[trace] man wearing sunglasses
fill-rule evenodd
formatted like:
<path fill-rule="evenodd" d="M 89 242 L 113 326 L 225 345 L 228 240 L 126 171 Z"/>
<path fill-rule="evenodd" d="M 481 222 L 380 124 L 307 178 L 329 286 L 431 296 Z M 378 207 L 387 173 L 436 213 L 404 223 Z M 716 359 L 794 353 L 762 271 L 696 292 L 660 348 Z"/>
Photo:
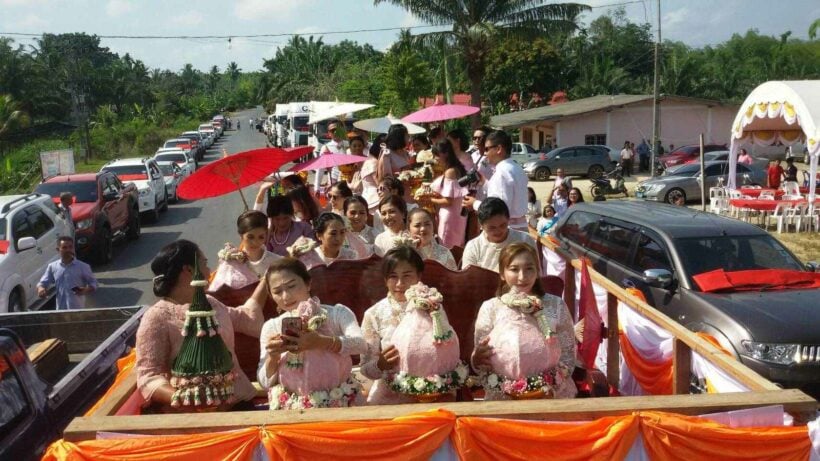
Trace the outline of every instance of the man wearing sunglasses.
<path fill-rule="evenodd" d="M 510 158 L 512 146 L 512 141 L 508 134 L 502 130 L 489 132 L 484 142 L 485 156 L 494 169 L 491 177 L 482 184 L 483 194 L 479 192 L 479 197 L 497 197 L 504 201 L 509 209 L 510 218 L 509 226 L 514 229 L 527 231 L 528 227 L 526 218 L 527 206 L 527 193 L 528 179 L 523 169 Z M 477 210 L 482 201 L 474 197 L 466 196 L 463 200 L 463 206 Z"/>

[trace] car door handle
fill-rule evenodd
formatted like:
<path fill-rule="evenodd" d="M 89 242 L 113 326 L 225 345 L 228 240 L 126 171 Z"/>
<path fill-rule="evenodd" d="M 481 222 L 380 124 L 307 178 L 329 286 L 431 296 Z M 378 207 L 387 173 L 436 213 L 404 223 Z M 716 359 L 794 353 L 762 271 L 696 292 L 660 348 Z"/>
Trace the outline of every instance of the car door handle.
<path fill-rule="evenodd" d="M 42 248 L 38 247 L 37 247 L 36 251 L 38 254 L 42 254 L 43 252 Z"/>

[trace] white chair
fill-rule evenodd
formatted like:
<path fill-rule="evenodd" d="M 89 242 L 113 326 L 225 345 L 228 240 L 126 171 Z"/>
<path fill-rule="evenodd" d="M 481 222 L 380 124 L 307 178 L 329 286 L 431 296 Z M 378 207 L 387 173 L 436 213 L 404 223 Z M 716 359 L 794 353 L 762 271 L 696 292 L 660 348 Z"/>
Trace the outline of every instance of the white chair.
<path fill-rule="evenodd" d="M 786 211 L 786 225 L 788 231 L 788 226 L 794 225 L 797 232 L 799 232 L 805 210 L 808 204 L 806 203 L 797 203 Z"/>
<path fill-rule="evenodd" d="M 804 226 L 809 231 L 811 227 L 811 214 L 812 212 L 808 203 L 800 203 L 795 207 L 800 209 L 796 216 L 796 223 L 795 228 L 796 232 L 800 232 L 804 230 Z"/>
<path fill-rule="evenodd" d="M 758 199 L 763 200 L 775 200 L 775 195 L 774 191 L 770 190 L 762 190 L 760 194 L 758 198 Z"/>
<path fill-rule="evenodd" d="M 769 230 L 768 229 L 770 225 L 770 219 L 776 219 L 777 227 L 777 232 L 782 234 L 783 227 L 787 213 L 791 205 L 788 203 L 777 203 L 775 210 L 770 214 L 766 214 L 764 222 L 765 229 Z"/>
<path fill-rule="evenodd" d="M 795 196 L 799 199 L 801 196 L 798 183 L 794 181 L 785 181 L 781 186 L 781 188 L 784 192 L 784 196 Z"/>
<path fill-rule="evenodd" d="M 817 232 L 820 231 L 820 206 L 817 204 L 808 205 L 806 214 L 808 221 L 807 226 L 807 230 L 811 231 L 812 229 Z"/>
<path fill-rule="evenodd" d="M 740 199 L 744 198 L 740 191 L 736 189 L 728 189 L 727 191 L 730 200 L 733 199 Z M 731 206 L 729 212 L 730 216 L 734 217 L 739 219 L 740 213 L 741 208 L 733 206 Z"/>

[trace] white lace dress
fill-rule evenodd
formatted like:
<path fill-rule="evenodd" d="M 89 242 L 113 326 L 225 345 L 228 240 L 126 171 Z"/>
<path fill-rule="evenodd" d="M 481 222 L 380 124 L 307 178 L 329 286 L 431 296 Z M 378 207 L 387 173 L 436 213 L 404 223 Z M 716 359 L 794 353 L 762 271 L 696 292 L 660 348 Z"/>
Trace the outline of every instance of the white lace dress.
<path fill-rule="evenodd" d="M 424 260 L 434 260 L 440 263 L 447 268 L 454 271 L 458 270 L 455 260 L 450 250 L 444 246 L 433 241 L 429 245 L 417 248 Z"/>
<path fill-rule="evenodd" d="M 541 301 L 543 309 L 552 329 L 557 335 L 557 344 L 560 348 L 559 365 L 565 367 L 571 374 L 576 365 L 576 343 L 573 326 L 566 305 L 562 299 L 553 295 L 545 294 Z M 502 303 L 497 296 L 484 302 L 481 307 L 477 316 L 474 334 L 474 345 L 478 344 L 491 334 L 496 325 L 508 323 L 512 319 L 530 324 L 532 328 L 538 329 L 537 319 L 532 314 L 525 314 Z M 577 390 L 572 380 L 569 376 L 556 391 L 555 398 L 572 398 L 577 394 Z M 511 398 L 504 393 L 487 391 L 484 399 L 491 400 L 503 400 Z M 550 354 L 545 353 L 544 357 Z"/>
<path fill-rule="evenodd" d="M 321 245 L 299 257 L 299 260 L 304 263 L 308 270 L 319 265 L 328 265 L 337 260 L 353 260 L 358 259 L 358 253 L 352 249 L 344 247 L 340 248 L 339 255 L 335 258 L 331 258 L 324 255 Z"/>

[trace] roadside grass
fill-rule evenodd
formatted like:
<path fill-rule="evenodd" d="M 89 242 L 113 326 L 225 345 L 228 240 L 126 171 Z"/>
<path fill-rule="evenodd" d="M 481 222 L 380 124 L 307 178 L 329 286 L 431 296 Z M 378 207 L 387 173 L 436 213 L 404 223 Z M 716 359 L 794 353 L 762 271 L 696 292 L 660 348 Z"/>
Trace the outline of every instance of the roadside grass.
<path fill-rule="evenodd" d="M 775 229 L 769 233 L 776 238 L 799 258 L 802 262 L 815 261 L 820 260 L 820 233 L 816 232 L 794 232 L 778 234 Z"/>

